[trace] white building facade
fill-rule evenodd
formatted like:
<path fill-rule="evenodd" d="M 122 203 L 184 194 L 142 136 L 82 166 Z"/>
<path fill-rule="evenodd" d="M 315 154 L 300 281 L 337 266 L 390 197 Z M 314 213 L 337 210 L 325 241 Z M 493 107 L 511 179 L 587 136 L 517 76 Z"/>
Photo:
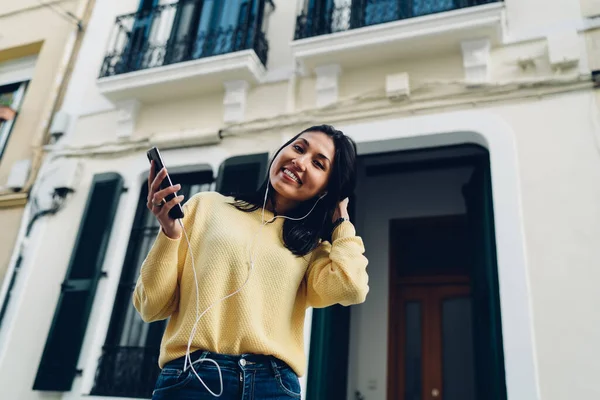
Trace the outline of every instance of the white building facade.
<path fill-rule="evenodd" d="M 600 375 L 600 315 L 595 306 L 600 300 L 600 183 L 600 109 L 597 83 L 600 60 L 600 3 L 592 0 L 504 0 L 307 0 L 303 1 L 235 0 L 107 0 L 96 2 L 61 110 L 70 120 L 57 144 L 46 147 L 47 157 L 30 197 L 40 209 L 61 203 L 59 212 L 36 219 L 27 236 L 20 237 L 12 259 L 21 258 L 19 276 L 5 293 L 6 314 L 0 327 L 0 386 L 3 399 L 149 398 L 157 372 L 157 349 L 165 322 L 144 324 L 131 307 L 132 284 L 159 228 L 145 209 L 145 188 L 149 165 L 145 151 L 157 145 L 174 180 L 182 184 L 185 196 L 214 189 L 224 193 L 255 188 L 264 178 L 270 154 L 301 129 L 324 123 L 332 124 L 358 142 L 359 178 L 351 215 L 366 246 L 371 290 L 364 305 L 308 311 L 305 338 L 310 371 L 302 380 L 305 399 L 424 399 L 556 400 L 600 397 L 595 378 Z"/>

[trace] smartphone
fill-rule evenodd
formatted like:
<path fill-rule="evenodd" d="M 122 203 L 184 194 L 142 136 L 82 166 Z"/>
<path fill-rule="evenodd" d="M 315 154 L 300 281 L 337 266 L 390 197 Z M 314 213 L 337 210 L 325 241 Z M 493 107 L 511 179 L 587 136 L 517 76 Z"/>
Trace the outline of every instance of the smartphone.
<path fill-rule="evenodd" d="M 161 169 L 165 167 L 164 163 L 160 155 L 160 153 L 157 147 L 154 147 L 147 151 L 147 156 L 150 162 L 154 160 L 155 171 L 156 175 Z M 169 212 L 169 217 L 173 219 L 180 219 L 184 217 L 183 208 L 182 210 L 181 204 L 176 204 Z M 168 173 L 159 186 L 161 190 L 169 187 L 174 186 Z M 177 196 L 177 193 L 171 193 L 165 197 L 165 201 L 167 202 L 171 200 Z"/>

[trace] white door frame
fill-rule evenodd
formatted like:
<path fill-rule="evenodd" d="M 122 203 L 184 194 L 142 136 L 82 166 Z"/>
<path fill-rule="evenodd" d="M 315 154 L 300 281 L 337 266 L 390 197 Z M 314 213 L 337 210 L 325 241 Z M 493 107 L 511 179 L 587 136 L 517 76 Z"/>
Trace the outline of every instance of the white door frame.
<path fill-rule="evenodd" d="M 531 294 L 525 249 L 525 243 L 520 194 L 520 182 L 515 138 L 512 128 L 497 115 L 480 111 L 463 111 L 427 116 L 411 117 L 354 124 L 338 127 L 357 142 L 359 155 L 471 143 L 478 144 L 488 149 L 490 154 L 491 173 L 500 298 L 507 393 L 509 400 L 539 400 L 540 396 L 531 306 Z"/>

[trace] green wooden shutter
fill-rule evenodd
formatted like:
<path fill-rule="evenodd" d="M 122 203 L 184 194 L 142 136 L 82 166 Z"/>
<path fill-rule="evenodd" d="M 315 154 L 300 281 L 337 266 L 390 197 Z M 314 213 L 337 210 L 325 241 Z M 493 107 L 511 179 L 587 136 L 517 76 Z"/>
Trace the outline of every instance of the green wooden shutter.
<path fill-rule="evenodd" d="M 310 346 L 306 396 L 306 400 L 319 400 L 323 399 L 334 400 L 347 400 L 348 363 L 349 353 L 351 308 L 339 305 L 334 305 L 326 308 L 313 309 Z M 354 220 L 355 213 L 354 204 L 355 196 L 351 196 L 349 212 L 351 220 Z"/>
<path fill-rule="evenodd" d="M 77 365 L 98 281 L 102 274 L 102 267 L 120 195 L 122 193 L 123 183 L 121 176 L 115 173 L 105 173 L 94 176 L 87 202 L 66 275 L 46 343 L 33 388 L 34 390 L 69 391 L 77 371 Z"/>
<path fill-rule="evenodd" d="M 477 158 L 473 175 L 463 191 L 467 208 L 467 214 L 472 248 L 474 249 L 473 270 L 471 274 L 472 282 L 473 320 L 477 393 L 477 398 L 493 400 L 504 400 L 508 397 L 506 392 L 500 305 L 495 239 L 491 178 L 488 154 Z"/>
<path fill-rule="evenodd" d="M 257 154 L 238 156 L 226 159 L 221 165 L 219 171 L 216 184 L 216 191 L 224 195 L 229 195 L 237 193 L 247 193 L 255 191 L 260 185 L 266 177 L 268 164 L 268 153 Z"/>
<path fill-rule="evenodd" d="M 347 382 L 349 347 L 350 315 L 351 308 L 339 305 L 335 305 L 326 308 L 314 309 L 312 321 L 306 396 L 306 400 L 347 400 Z"/>

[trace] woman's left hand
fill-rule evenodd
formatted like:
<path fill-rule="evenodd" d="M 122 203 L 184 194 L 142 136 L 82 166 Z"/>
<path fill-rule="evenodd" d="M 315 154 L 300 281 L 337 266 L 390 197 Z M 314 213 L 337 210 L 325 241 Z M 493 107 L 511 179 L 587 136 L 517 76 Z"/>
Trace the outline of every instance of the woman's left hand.
<path fill-rule="evenodd" d="M 348 207 L 349 199 L 347 198 L 338 203 L 338 205 L 335 210 L 333 215 L 332 222 L 334 222 L 340 218 L 342 217 L 348 219 L 349 221 L 349 216 L 347 208 Z"/>

